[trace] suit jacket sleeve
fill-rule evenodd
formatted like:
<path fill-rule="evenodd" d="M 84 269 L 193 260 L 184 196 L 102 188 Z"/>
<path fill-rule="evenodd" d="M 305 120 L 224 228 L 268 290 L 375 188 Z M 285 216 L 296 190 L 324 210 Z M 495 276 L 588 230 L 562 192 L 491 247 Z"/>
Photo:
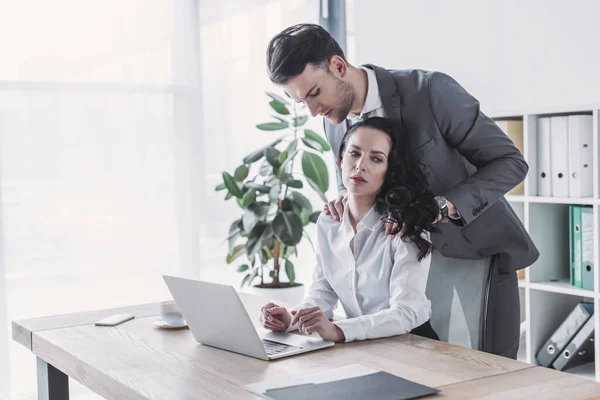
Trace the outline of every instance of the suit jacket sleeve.
<path fill-rule="evenodd" d="M 429 93 L 431 110 L 441 133 L 449 144 L 457 149 L 459 153 L 478 169 L 474 174 L 448 191 L 444 196 L 457 207 L 466 225 L 470 223 L 495 202 L 524 179 L 528 171 L 528 166 L 521 154 L 514 144 L 492 120 L 481 112 L 479 102 L 450 76 L 437 72 L 430 78 Z"/>

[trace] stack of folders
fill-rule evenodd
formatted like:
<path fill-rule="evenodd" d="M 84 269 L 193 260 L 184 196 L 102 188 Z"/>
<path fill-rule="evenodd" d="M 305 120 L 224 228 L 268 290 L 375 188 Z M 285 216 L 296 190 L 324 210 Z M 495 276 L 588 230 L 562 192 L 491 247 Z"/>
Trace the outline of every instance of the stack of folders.
<path fill-rule="evenodd" d="M 590 290 L 594 290 L 594 265 L 593 261 L 594 255 L 594 246 L 593 229 L 594 225 L 593 210 L 592 206 L 570 205 L 569 211 L 570 267 L 570 280 L 572 285 L 579 288 Z"/>
<path fill-rule="evenodd" d="M 383 371 L 372 370 L 359 364 L 352 364 L 346 366 L 315 374 L 288 379 L 283 378 L 264 381 L 246 385 L 245 389 L 266 399 L 281 400 L 314 400 L 327 399 L 361 400 L 368 399 L 393 400 L 413 399 L 438 393 L 440 391 L 396 376 Z"/>
<path fill-rule="evenodd" d="M 563 370 L 571 368 L 578 365 L 592 361 L 594 356 L 594 318 L 592 318 L 594 311 L 594 307 L 592 303 L 579 303 L 547 341 L 539 351 L 536 356 L 537 360 L 541 366 L 547 367 L 551 366 L 559 370 Z"/>
<path fill-rule="evenodd" d="M 593 189 L 592 159 L 593 119 L 591 115 L 571 115 L 567 116 L 542 117 L 537 120 L 537 195 L 547 197 L 570 197 L 574 198 L 591 197 Z"/>

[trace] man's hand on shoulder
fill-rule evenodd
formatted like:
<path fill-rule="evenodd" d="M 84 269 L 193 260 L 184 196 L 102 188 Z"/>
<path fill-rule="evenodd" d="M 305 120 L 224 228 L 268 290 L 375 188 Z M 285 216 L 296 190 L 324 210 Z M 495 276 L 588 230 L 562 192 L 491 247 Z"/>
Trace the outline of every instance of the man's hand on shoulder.
<path fill-rule="evenodd" d="M 341 221 L 347 201 L 347 195 L 341 193 L 337 198 L 324 205 L 323 212 L 327 215 L 332 216 L 330 217 L 336 221 Z"/>

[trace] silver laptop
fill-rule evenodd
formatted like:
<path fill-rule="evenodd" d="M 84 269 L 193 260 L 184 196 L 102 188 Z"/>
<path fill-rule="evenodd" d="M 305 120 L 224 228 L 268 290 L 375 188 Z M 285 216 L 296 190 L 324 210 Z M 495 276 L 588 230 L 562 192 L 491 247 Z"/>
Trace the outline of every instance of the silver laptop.
<path fill-rule="evenodd" d="M 189 327 L 196 341 L 202 344 L 265 360 L 272 360 L 333 346 L 334 342 L 324 340 L 316 335 L 316 337 L 279 332 L 269 332 L 263 335 L 258 334 L 239 296 L 233 287 L 230 286 L 164 275 L 163 277 L 173 297 Z"/>

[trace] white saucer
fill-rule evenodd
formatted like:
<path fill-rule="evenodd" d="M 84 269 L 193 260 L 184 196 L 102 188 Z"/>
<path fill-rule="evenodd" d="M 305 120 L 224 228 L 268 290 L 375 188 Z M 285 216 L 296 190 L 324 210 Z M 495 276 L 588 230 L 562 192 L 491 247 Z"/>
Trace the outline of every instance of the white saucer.
<path fill-rule="evenodd" d="M 165 321 L 161 319 L 156 319 L 158 320 L 153 321 L 153 325 L 159 328 L 168 329 L 176 329 L 183 328 L 188 326 L 185 320 L 180 324 L 170 324 Z"/>

